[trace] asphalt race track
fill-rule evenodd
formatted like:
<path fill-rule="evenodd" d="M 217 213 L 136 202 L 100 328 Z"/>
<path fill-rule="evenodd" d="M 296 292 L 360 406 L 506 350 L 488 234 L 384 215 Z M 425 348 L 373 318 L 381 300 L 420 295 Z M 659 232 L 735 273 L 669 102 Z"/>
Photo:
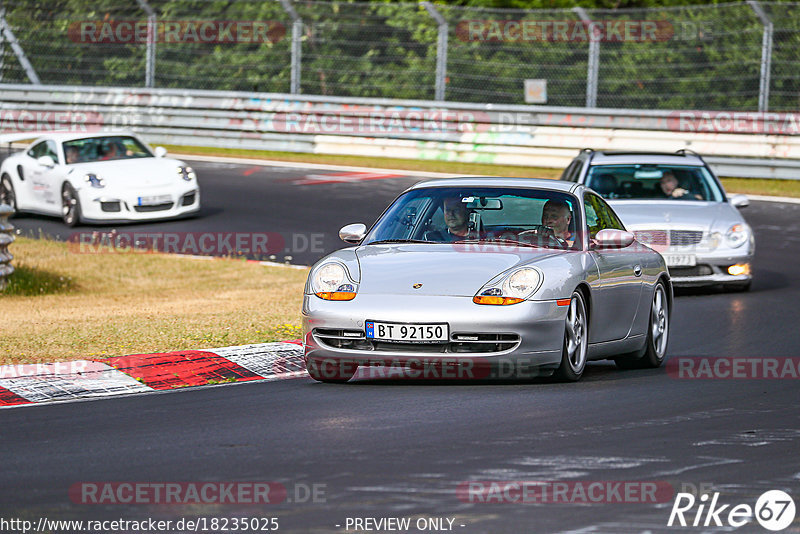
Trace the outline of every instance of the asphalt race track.
<path fill-rule="evenodd" d="M 319 384 L 307 379 L 249 383 L 102 400 L 1 410 L 0 515 L 33 519 L 102 519 L 278 517 L 281 532 L 314 533 L 368 532 L 345 528 L 347 518 L 435 518 L 453 518 L 452 531 L 470 534 L 561 532 L 604 533 L 733 531 L 699 525 L 667 528 L 674 496 L 654 502 L 472 502 L 459 490 L 461 483 L 481 481 L 598 482 L 652 482 L 679 491 L 697 488 L 719 493 L 719 504 L 732 506 L 754 502 L 766 490 L 779 489 L 800 496 L 800 382 L 796 379 L 682 379 L 664 369 L 620 372 L 610 362 L 590 363 L 581 383 L 562 384 L 541 380 L 473 383 L 450 381 L 428 383 L 368 379 L 345 385 Z M 755 202 L 743 212 L 757 235 L 754 287 L 749 293 L 681 292 L 675 299 L 668 358 L 725 356 L 798 362 L 799 355 L 797 326 L 800 291 L 800 205 Z M 323 234 L 324 252 L 343 246 L 335 235 L 342 224 L 358 221 L 371 223 L 390 199 L 417 179 L 410 177 L 359 179 L 322 183 L 319 171 L 198 163 L 205 207 L 198 218 L 136 227 L 160 231 L 266 231 L 284 234 Z M 268 505 L 91 505 L 72 502 L 68 491 L 76 482 L 278 482 L 287 488 L 288 500 Z M 64 236 L 70 233 L 56 220 L 27 216 L 13 220 L 20 229 Z M 322 255 L 317 251 L 289 250 L 293 263 L 310 264 Z M 769 532 L 753 521 L 736 532 Z M 783 532 L 800 532 L 799 519 Z M 687 521 L 694 521 L 697 505 L 686 514 Z M 318 489 L 316 498 L 309 498 L 306 488 Z"/>

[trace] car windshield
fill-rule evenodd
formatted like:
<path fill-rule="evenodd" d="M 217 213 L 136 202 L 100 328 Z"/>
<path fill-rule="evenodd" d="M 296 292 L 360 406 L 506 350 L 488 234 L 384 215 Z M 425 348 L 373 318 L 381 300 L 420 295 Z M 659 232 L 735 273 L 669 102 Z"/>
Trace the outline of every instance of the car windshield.
<path fill-rule="evenodd" d="M 364 244 L 407 242 L 438 243 L 459 243 L 492 242 L 502 246 L 518 246 L 537 248 L 580 248 L 577 200 L 571 195 L 554 191 L 523 188 L 481 187 L 432 187 L 412 190 L 400 196 L 386 211 L 365 239 Z"/>
<path fill-rule="evenodd" d="M 587 178 L 586 184 L 606 199 L 660 199 L 706 201 L 723 201 L 723 195 L 715 180 L 704 166 L 690 165 L 598 165 L 591 168 Z"/>
<path fill-rule="evenodd" d="M 135 138 L 130 136 L 106 136 L 72 140 L 63 142 L 64 155 L 67 164 L 151 157 L 152 153 L 139 141 Z"/>

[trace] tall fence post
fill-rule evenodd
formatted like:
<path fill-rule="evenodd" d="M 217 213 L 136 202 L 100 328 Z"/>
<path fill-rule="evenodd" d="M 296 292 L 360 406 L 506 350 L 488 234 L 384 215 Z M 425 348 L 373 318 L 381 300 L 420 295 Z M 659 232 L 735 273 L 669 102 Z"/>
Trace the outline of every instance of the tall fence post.
<path fill-rule="evenodd" d="M 302 52 L 301 41 L 303 29 L 303 24 L 302 20 L 299 16 L 291 3 L 291 0 L 281 0 L 284 9 L 293 21 L 292 26 L 291 59 L 291 71 L 290 94 L 300 94 L 301 90 L 301 72 Z"/>
<path fill-rule="evenodd" d="M 446 20 L 436 9 L 432 3 L 423 0 L 422 4 L 438 25 L 437 50 L 436 72 L 435 85 L 435 100 L 444 102 L 445 98 L 447 62 L 448 40 L 448 34 L 449 28 Z"/>
<path fill-rule="evenodd" d="M 154 87 L 155 83 L 156 44 L 157 39 L 156 14 L 154 10 L 149 5 L 146 0 L 137 0 L 140 7 L 147 15 L 147 33 L 146 56 L 145 86 L 149 88 Z"/>
<path fill-rule="evenodd" d="M 5 204 L 0 204 L 0 292 L 7 286 L 7 278 L 15 271 L 10 262 L 14 258 L 8 251 L 8 245 L 12 243 L 15 239 L 13 234 L 14 226 L 9 223 L 8 218 L 15 212 L 10 206 Z"/>
<path fill-rule="evenodd" d="M 762 37 L 762 52 L 760 68 L 759 103 L 759 112 L 764 112 L 768 111 L 769 103 L 769 97 L 771 66 L 772 49 L 773 45 L 773 24 L 769 17 L 763 9 L 757 0 L 748 0 L 748 3 L 754 11 L 764 26 Z"/>
<path fill-rule="evenodd" d="M 5 9 L 0 7 L 0 33 L 2 33 L 5 40 L 9 43 L 21 66 L 23 67 L 30 82 L 35 85 L 41 85 L 40 79 L 24 52 L 21 46 L 17 40 L 10 26 L 5 19 Z"/>
<path fill-rule="evenodd" d="M 589 51 L 587 77 L 586 100 L 586 108 L 595 108 L 597 101 L 599 62 L 600 44 L 599 39 L 595 38 L 594 24 L 584 8 L 580 7 L 574 7 L 573 10 L 587 27 L 587 33 L 589 40 Z"/>

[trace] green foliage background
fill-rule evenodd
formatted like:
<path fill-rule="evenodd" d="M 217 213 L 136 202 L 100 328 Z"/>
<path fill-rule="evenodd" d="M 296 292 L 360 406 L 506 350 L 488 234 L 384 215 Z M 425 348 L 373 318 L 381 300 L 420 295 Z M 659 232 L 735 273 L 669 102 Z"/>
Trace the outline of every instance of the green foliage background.
<path fill-rule="evenodd" d="M 450 25 L 446 100 L 522 104 L 524 79 L 547 79 L 549 105 L 584 106 L 589 45 L 584 42 L 468 42 L 457 31 L 460 22 L 472 20 L 577 20 L 573 6 L 584 6 L 594 20 L 630 20 L 665 21 L 675 30 L 670 39 L 660 42 L 600 43 L 598 107 L 757 110 L 763 26 L 751 8 L 744 2 L 625 0 L 461 0 L 435 3 Z M 420 4 L 391 2 L 324 2 L 300 0 L 292 2 L 303 21 L 301 87 L 304 94 L 422 99 L 434 98 L 437 25 Z M 149 0 L 159 20 L 274 21 L 286 28 L 282 39 L 266 43 L 156 43 L 156 87 L 285 93 L 289 92 L 291 19 L 276 0 Z M 144 86 L 146 44 L 87 44 L 74 37 L 78 21 L 145 20 L 144 12 L 131 0 L 6 0 L 3 4 L 8 22 L 44 84 Z M 762 2 L 774 23 L 770 110 L 796 111 L 800 89 L 800 2 Z M 0 51 L 2 82 L 28 83 L 25 73 L 7 43 Z"/>

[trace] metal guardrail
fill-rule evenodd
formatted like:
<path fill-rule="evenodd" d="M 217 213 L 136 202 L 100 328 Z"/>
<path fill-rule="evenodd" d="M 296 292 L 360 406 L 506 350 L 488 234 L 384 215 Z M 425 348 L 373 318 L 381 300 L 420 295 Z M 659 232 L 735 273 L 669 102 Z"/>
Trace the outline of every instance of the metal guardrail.
<path fill-rule="evenodd" d="M 690 149 L 702 154 L 723 176 L 800 179 L 800 135 L 697 131 L 681 131 L 688 124 L 691 130 L 700 123 L 696 120 L 680 121 L 689 112 L 574 108 L 336 97 L 167 89 L 95 88 L 71 86 L 40 86 L 0 84 L 0 124 L 6 134 L 14 130 L 57 130 L 90 131 L 130 129 L 144 135 L 150 142 L 186 146 L 199 146 L 453 161 L 564 168 L 580 149 L 662 151 Z M 757 113 L 746 115 L 754 131 L 770 131 L 764 123 L 777 118 Z M 730 119 L 719 124 L 734 124 Z"/>
<path fill-rule="evenodd" d="M 0 204 L 0 291 L 4 290 L 7 284 L 8 277 L 14 272 L 14 267 L 10 264 L 13 257 L 7 248 L 15 239 L 13 232 L 15 227 L 8 222 L 8 218 L 14 214 L 14 210 L 9 206 L 4 204 Z"/>

